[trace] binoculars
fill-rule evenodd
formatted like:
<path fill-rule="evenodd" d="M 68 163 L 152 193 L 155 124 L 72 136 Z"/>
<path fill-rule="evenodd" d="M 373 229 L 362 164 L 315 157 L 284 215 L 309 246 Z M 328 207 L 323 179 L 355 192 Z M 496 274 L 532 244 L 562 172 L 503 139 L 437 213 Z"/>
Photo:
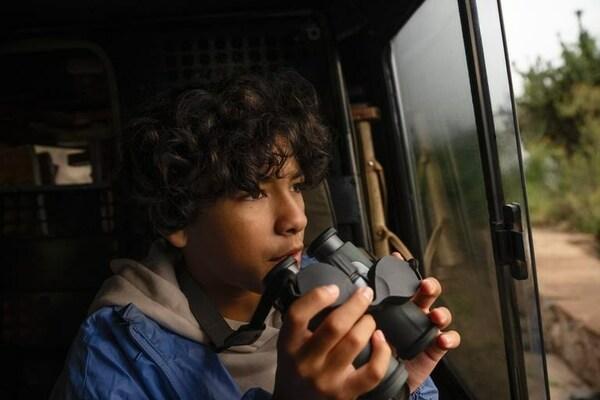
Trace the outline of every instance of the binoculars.
<path fill-rule="evenodd" d="M 276 265 L 263 280 L 266 292 L 277 293 L 272 304 L 284 314 L 293 301 L 314 288 L 321 286 L 334 284 L 339 287 L 339 296 L 336 302 L 313 318 L 308 326 L 313 331 L 332 309 L 344 303 L 359 287 L 370 286 L 374 292 L 373 300 L 367 311 L 375 320 L 378 328 L 384 332 L 387 340 L 394 348 L 400 360 L 392 357 L 385 376 L 380 384 L 361 398 L 371 400 L 408 398 L 408 391 L 406 387 L 407 373 L 401 359 L 410 359 L 424 350 L 438 336 L 439 331 L 423 311 L 410 300 L 416 292 L 420 284 L 420 277 L 417 271 L 407 262 L 393 256 L 386 256 L 378 260 L 350 242 L 342 242 L 334 228 L 329 228 L 316 238 L 307 250 L 308 255 L 318 261 L 299 269 L 293 257 L 288 257 Z M 369 360 L 371 351 L 369 343 L 352 363 L 358 368 Z"/>

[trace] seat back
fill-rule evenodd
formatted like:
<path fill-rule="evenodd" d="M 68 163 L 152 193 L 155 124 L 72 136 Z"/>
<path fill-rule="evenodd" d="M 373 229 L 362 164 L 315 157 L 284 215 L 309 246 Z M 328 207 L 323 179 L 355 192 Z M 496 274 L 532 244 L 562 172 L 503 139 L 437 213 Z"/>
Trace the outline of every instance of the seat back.
<path fill-rule="evenodd" d="M 306 228 L 304 241 L 307 248 L 315 238 L 326 229 L 337 225 L 336 221 L 335 212 L 332 205 L 331 195 L 329 189 L 327 181 L 324 181 L 314 188 L 304 192 L 305 212 L 307 216 L 308 223 Z"/>

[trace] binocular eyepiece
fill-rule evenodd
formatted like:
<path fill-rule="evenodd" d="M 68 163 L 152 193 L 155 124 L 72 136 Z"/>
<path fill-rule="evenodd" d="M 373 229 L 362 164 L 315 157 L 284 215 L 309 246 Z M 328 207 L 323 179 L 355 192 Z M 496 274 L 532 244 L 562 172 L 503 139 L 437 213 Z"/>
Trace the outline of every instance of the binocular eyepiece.
<path fill-rule="evenodd" d="M 420 280 L 417 271 L 412 268 L 409 263 L 393 256 L 386 256 L 378 260 L 349 242 L 342 241 L 334 228 L 329 228 L 316 238 L 308 248 L 307 253 L 318 261 L 300 269 L 292 257 L 287 258 L 275 266 L 263 280 L 265 287 L 277 285 L 279 294 L 273 303 L 283 314 L 294 300 L 316 287 L 334 284 L 339 287 L 340 293 L 335 303 L 315 317 L 308 327 L 314 330 L 332 309 L 344 303 L 359 287 L 370 286 L 374 293 L 374 298 L 367 311 L 375 320 L 378 328 L 383 331 L 388 341 L 394 348 L 401 359 L 410 359 L 424 350 L 438 336 L 439 331 L 423 311 L 410 300 L 419 288 Z M 385 376 L 377 387 L 361 398 L 368 399 L 399 399 L 409 397 L 406 385 L 407 373 L 401 360 L 392 358 Z M 357 367 L 369 361 L 371 351 L 368 344 L 352 363 Z"/>

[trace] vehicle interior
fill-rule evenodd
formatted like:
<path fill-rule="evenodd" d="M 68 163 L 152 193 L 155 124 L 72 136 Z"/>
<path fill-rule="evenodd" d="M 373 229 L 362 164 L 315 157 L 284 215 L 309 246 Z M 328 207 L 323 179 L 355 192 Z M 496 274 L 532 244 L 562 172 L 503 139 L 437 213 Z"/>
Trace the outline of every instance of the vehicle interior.
<path fill-rule="evenodd" d="M 419 114 L 419 101 L 410 104 L 410 96 L 421 90 L 450 104 L 461 103 L 471 112 L 476 101 L 471 77 L 470 50 L 462 41 L 468 29 L 463 18 L 469 9 L 460 2 L 449 2 L 454 25 L 444 22 L 444 13 L 426 9 L 432 1 L 240 1 L 59 1 L 50 3 L 33 0 L 0 17 L 0 262 L 2 266 L 1 348 L 3 376 L 0 392 L 2 398 L 47 398 L 62 367 L 69 346 L 98 287 L 110 275 L 109 260 L 119 257 L 142 258 L 154 238 L 144 215 L 122 198 L 116 173 L 121 132 L 145 100 L 166 89 L 205 85 L 241 71 L 266 72 L 292 68 L 314 84 L 320 97 L 323 115 L 335 136 L 335 155 L 327 182 L 306 195 L 308 219 L 307 244 L 326 227 L 334 224 L 341 237 L 373 252 L 380 238 L 374 222 L 374 207 L 383 211 L 385 231 L 398 238 L 420 262 L 421 273 L 438 277 L 446 289 L 440 301 L 452 309 L 465 345 L 441 363 L 433 375 L 443 398 L 509 398 L 511 389 L 505 366 L 507 362 L 494 268 L 480 267 L 493 264 L 477 138 L 442 145 L 425 119 L 429 115 L 455 112 L 434 106 Z M 435 44 L 448 28 L 453 30 L 466 95 L 463 99 L 436 93 L 436 72 L 428 67 L 453 69 L 453 61 L 435 60 Z M 371 199 L 365 149 L 372 148 L 376 163 L 379 200 Z M 452 131 L 473 132 L 482 121 L 471 115 L 472 126 L 450 125 L 444 137 L 459 137 Z M 433 44 L 430 50 L 402 46 L 415 40 Z M 420 61 L 426 65 L 416 81 L 410 73 Z M 472 210 L 468 198 L 480 196 L 484 205 Z M 434 20 L 431 28 L 418 20 Z"/>

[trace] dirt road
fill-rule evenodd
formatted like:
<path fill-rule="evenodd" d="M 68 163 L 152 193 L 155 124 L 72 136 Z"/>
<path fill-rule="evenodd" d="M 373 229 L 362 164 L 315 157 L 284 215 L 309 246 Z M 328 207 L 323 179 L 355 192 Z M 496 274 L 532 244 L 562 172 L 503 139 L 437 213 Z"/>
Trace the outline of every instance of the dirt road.
<path fill-rule="evenodd" d="M 600 304 L 600 260 L 591 235 L 563 232 L 554 229 L 534 228 L 533 235 L 539 288 L 541 300 L 546 351 L 552 353 L 548 358 L 548 367 L 552 400 L 565 400 L 575 398 L 592 398 L 592 392 L 600 392 Z"/>

